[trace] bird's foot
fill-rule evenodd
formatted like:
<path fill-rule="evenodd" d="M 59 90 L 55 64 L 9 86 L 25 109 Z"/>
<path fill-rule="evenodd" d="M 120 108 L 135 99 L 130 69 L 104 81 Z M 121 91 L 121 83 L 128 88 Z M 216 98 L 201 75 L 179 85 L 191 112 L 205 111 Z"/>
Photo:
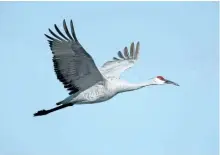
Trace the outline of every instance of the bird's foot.
<path fill-rule="evenodd" d="M 48 114 L 48 111 L 43 109 L 44 110 L 41 110 L 35 113 L 34 116 L 40 116 Z"/>

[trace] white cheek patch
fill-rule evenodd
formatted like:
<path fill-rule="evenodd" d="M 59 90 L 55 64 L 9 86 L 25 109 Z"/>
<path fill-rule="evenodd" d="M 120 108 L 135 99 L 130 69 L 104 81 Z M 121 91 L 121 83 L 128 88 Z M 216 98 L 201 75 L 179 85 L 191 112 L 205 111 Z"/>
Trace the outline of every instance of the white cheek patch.
<path fill-rule="evenodd" d="M 155 78 L 155 82 L 158 84 L 164 84 L 166 82 L 157 78 Z"/>

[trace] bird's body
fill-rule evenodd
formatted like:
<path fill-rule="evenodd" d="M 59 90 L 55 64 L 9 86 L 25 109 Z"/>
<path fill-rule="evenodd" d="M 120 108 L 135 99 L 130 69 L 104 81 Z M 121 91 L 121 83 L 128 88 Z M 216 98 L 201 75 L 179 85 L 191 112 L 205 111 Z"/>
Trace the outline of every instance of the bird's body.
<path fill-rule="evenodd" d="M 134 89 L 136 89 L 142 86 L 134 85 L 133 83 L 133 85 L 118 79 L 108 78 L 104 80 L 104 81 L 96 83 L 96 84 L 89 88 L 81 92 L 76 93 L 71 95 L 68 97 L 63 101 L 58 103 L 58 105 L 63 104 L 69 103 L 78 104 L 89 104 L 102 102 L 110 99 L 119 93 L 121 93 L 124 91 L 128 91 Z"/>
<path fill-rule="evenodd" d="M 96 84 L 89 88 L 81 92 L 74 94 L 73 94 L 64 100 L 62 104 L 68 103 L 79 104 L 89 104 L 102 102 L 107 100 L 111 98 L 117 94 L 117 90 L 115 86 L 115 85 L 116 84 L 111 82 L 107 80 L 105 81 L 96 83 Z"/>
<path fill-rule="evenodd" d="M 68 97 L 62 101 L 57 103 L 57 107 L 47 110 L 41 110 L 34 114 L 34 116 L 46 115 L 51 112 L 76 104 L 89 104 L 102 102 L 110 99 L 119 93 L 130 91 L 142 88 L 151 85 L 170 84 L 179 85 L 171 81 L 165 79 L 161 76 L 158 76 L 152 80 L 143 83 L 137 84 L 132 84 L 126 81 L 120 79 L 120 75 L 126 70 L 130 68 L 135 64 L 138 59 L 139 53 L 140 43 L 138 42 L 135 47 L 134 43 L 131 44 L 129 51 L 127 47 L 124 48 L 123 52 L 119 51 L 118 54 L 119 58 L 113 57 L 113 60 L 105 62 L 102 67 L 98 69 L 95 64 L 92 58 L 85 50 L 79 42 L 76 36 L 73 25 L 72 21 L 70 22 L 71 30 L 70 34 L 64 19 L 63 25 L 66 36 L 60 31 L 56 25 L 54 26 L 59 36 L 49 29 L 49 31 L 53 37 L 49 36 L 45 34 L 46 37 L 49 38 L 49 44 L 53 54 L 54 69 L 58 79 L 62 82 L 65 88 L 70 91 Z"/>

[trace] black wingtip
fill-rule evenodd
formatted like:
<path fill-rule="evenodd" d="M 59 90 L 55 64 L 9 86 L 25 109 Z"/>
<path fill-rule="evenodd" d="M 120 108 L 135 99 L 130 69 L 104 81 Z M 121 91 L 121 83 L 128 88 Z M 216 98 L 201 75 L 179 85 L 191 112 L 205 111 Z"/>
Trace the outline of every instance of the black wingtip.
<path fill-rule="evenodd" d="M 48 38 L 48 35 L 46 34 L 43 35 Z"/>
<path fill-rule="evenodd" d="M 66 25 L 66 22 L 64 18 L 63 23 L 63 25 Z"/>
<path fill-rule="evenodd" d="M 62 37 L 68 41 L 69 40 L 59 29 L 55 23 L 54 26 L 56 30 Z"/>
<path fill-rule="evenodd" d="M 63 27 L 66 34 L 69 38 L 71 40 L 73 40 L 73 38 L 69 32 L 67 25 L 65 21 L 65 18 L 63 21 Z"/>
<path fill-rule="evenodd" d="M 76 36 L 74 28 L 72 18 L 70 21 L 71 32 L 73 37 L 76 42 L 78 42 L 78 40 Z"/>

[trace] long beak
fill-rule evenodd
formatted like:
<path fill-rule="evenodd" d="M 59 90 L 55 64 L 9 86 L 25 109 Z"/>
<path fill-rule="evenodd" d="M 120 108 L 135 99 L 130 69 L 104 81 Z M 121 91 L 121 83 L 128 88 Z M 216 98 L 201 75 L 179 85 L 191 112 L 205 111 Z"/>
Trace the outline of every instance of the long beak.
<path fill-rule="evenodd" d="M 169 80 L 166 80 L 165 83 L 168 84 L 172 84 L 178 86 L 180 85 L 176 83 Z"/>

